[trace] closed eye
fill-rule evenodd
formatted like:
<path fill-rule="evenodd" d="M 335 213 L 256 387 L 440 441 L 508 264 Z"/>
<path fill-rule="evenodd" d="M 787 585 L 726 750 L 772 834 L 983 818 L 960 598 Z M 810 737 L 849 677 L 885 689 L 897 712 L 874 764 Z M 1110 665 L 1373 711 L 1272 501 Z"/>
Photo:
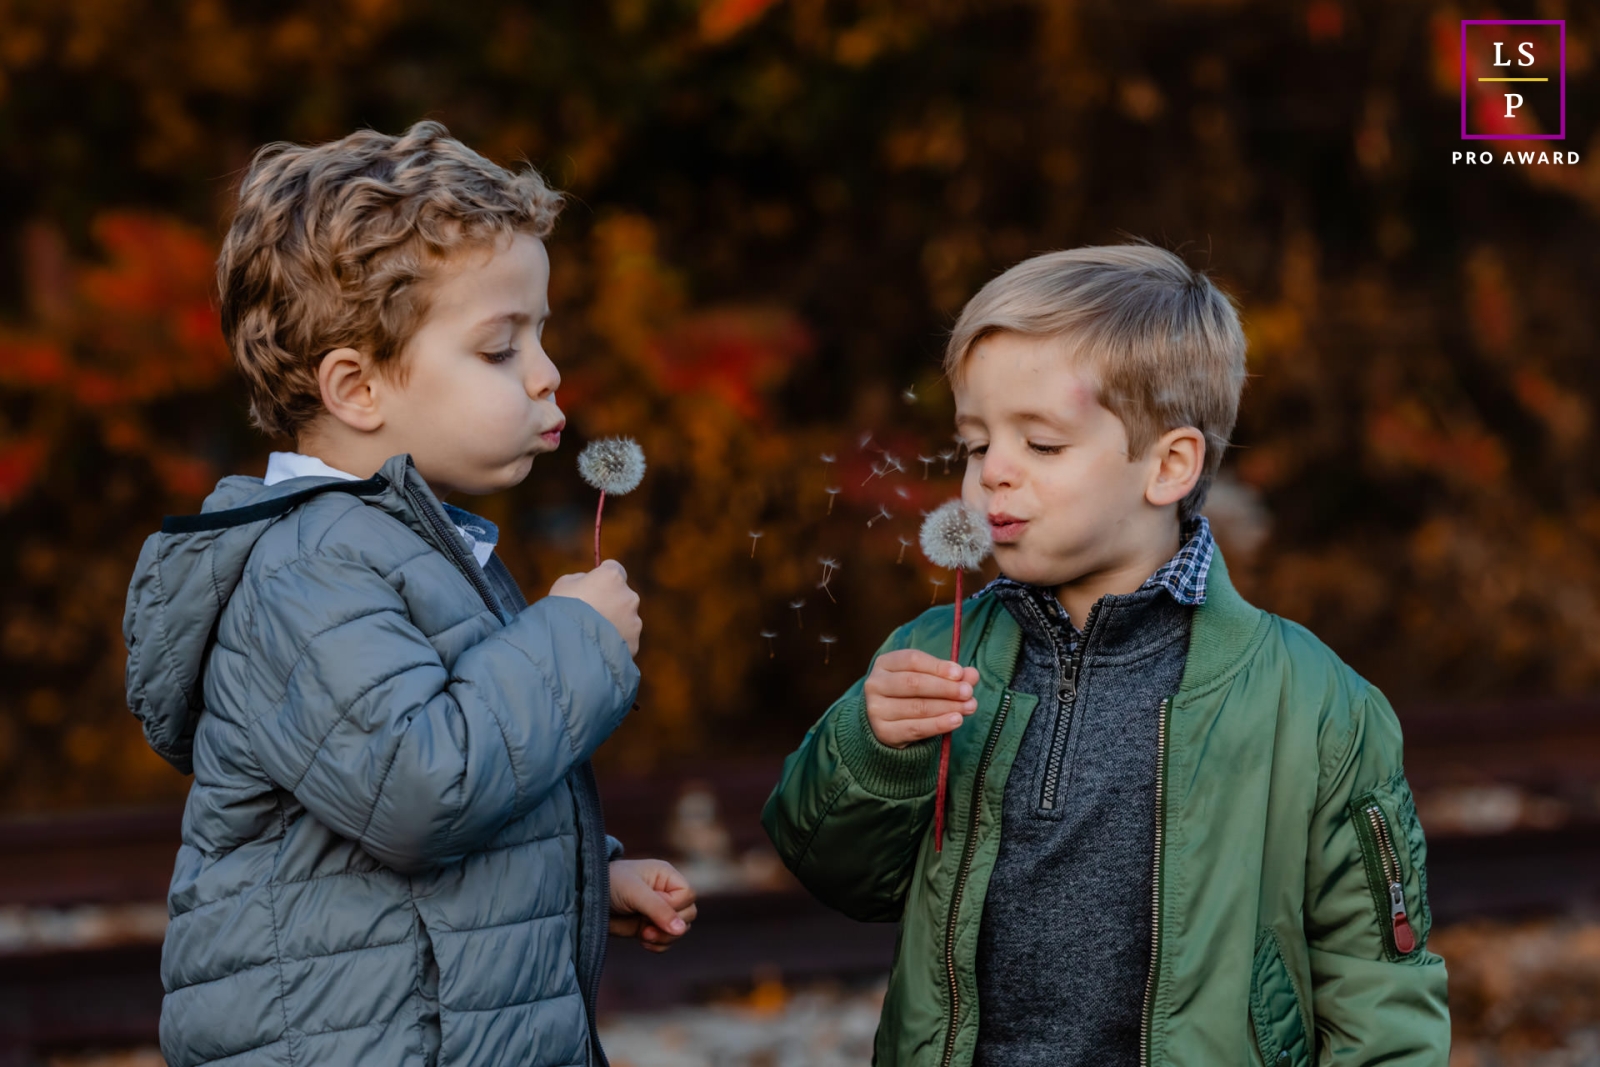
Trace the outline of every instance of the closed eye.
<path fill-rule="evenodd" d="M 1065 445 L 1047 445 L 1031 442 L 1029 442 L 1030 448 L 1035 452 L 1042 455 L 1056 455 L 1063 451 Z"/>
<path fill-rule="evenodd" d="M 483 357 L 492 364 L 501 364 L 515 357 L 518 351 L 514 346 L 500 351 L 482 353 Z"/>

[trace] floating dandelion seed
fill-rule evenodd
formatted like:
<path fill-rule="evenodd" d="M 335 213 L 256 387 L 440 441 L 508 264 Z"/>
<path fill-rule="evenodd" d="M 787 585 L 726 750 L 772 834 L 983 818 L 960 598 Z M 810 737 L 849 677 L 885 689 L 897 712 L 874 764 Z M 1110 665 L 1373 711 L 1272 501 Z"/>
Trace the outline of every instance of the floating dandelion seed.
<path fill-rule="evenodd" d="M 836 461 L 836 455 L 832 453 L 827 453 L 825 452 L 820 455 L 821 462 L 828 465 L 834 464 Z"/>
<path fill-rule="evenodd" d="M 872 463 L 870 468 L 870 472 L 867 478 L 862 482 L 863 487 L 870 482 L 874 477 L 882 477 L 888 473 L 889 469 L 887 464 Z"/>
<path fill-rule="evenodd" d="M 955 598 L 951 659 L 959 664 L 964 571 L 978 567 L 993 550 L 992 533 L 985 516 L 958 499 L 947 502 L 934 510 L 922 524 L 920 539 L 924 554 L 936 565 L 954 571 Z M 950 750 L 950 734 L 945 733 L 941 742 L 934 817 L 935 849 L 942 852 Z"/>
<path fill-rule="evenodd" d="M 906 487 L 896 487 L 895 493 L 902 501 L 909 501 L 911 496 L 910 492 Z"/>
<path fill-rule="evenodd" d="M 577 461 L 579 472 L 584 481 L 600 491 L 596 515 L 594 542 L 595 567 L 601 563 L 601 525 L 606 497 L 628 494 L 640 484 L 646 469 L 645 457 L 638 443 L 629 437 L 616 437 L 592 441 L 580 454 Z"/>
<path fill-rule="evenodd" d="M 902 461 L 896 456 L 891 453 L 885 453 L 885 473 L 893 472 L 904 473 L 906 469 Z"/>
<path fill-rule="evenodd" d="M 945 580 L 941 578 L 931 578 L 930 582 L 934 590 L 933 595 L 930 599 L 930 604 L 936 603 L 939 596 L 939 592 L 944 584 L 947 584 Z"/>
<path fill-rule="evenodd" d="M 923 480 L 928 480 L 930 472 L 931 464 L 939 457 L 935 456 L 926 456 L 919 454 L 917 460 L 923 465 L 924 469 Z"/>
<path fill-rule="evenodd" d="M 835 499 L 842 490 L 840 487 L 826 487 L 825 491 L 829 496 L 827 513 L 831 514 L 834 504 Z"/>
<path fill-rule="evenodd" d="M 768 642 L 769 652 L 769 659 L 775 658 L 775 648 L 774 641 L 778 634 L 775 630 L 760 630 L 760 636 Z"/>
<path fill-rule="evenodd" d="M 915 404 L 918 398 L 914 386 L 908 386 L 901 394 L 902 400 L 907 404 Z"/>
<path fill-rule="evenodd" d="M 747 536 L 751 539 L 752 545 L 750 555 L 751 558 L 755 558 L 757 544 L 762 537 L 764 537 L 764 532 L 760 531 L 749 531 Z"/>
<path fill-rule="evenodd" d="M 870 448 L 875 448 L 872 432 L 868 431 L 863 433 L 859 439 L 858 449 L 864 451 Z"/>
<path fill-rule="evenodd" d="M 803 619 L 801 612 L 807 602 L 802 598 L 789 602 L 789 608 L 795 612 L 797 616 L 797 628 L 803 629 Z"/>
<path fill-rule="evenodd" d="M 827 593 L 831 601 L 837 603 L 831 591 L 830 584 L 833 576 L 840 569 L 840 563 L 835 559 L 821 556 L 818 561 L 823 566 L 823 573 L 817 587 Z"/>
<path fill-rule="evenodd" d="M 956 458 L 957 454 L 956 450 L 941 450 L 936 457 L 943 461 L 945 474 L 949 474 L 950 463 Z"/>
<path fill-rule="evenodd" d="M 819 642 L 823 645 L 825 652 L 825 657 L 824 662 L 826 666 L 830 662 L 832 646 L 837 643 L 838 639 L 836 636 L 823 634 L 819 636 Z"/>
<path fill-rule="evenodd" d="M 896 536 L 900 546 L 900 551 L 897 560 L 897 564 L 903 563 L 906 550 L 914 543 L 903 536 Z"/>
<path fill-rule="evenodd" d="M 869 529 L 874 526 L 876 522 L 886 520 L 892 520 L 893 516 L 885 506 L 880 505 L 877 514 L 867 521 L 866 525 Z"/>

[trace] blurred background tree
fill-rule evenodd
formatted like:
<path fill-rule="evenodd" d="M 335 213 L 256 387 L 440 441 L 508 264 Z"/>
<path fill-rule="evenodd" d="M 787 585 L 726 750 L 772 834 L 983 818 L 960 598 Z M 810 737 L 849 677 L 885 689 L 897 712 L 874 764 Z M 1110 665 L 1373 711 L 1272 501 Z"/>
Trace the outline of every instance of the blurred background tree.
<path fill-rule="evenodd" d="M 0 9 L 0 426 L 0 804 L 13 810 L 170 800 L 187 784 L 146 749 L 122 701 L 121 597 L 139 545 L 164 513 L 192 511 L 222 473 L 260 473 L 270 444 L 252 432 L 216 326 L 209 275 L 236 176 L 261 142 L 329 140 L 363 124 L 394 132 L 426 116 L 500 162 L 531 160 L 573 199 L 552 242 L 554 317 L 548 337 L 577 439 L 515 491 L 469 504 L 503 525 L 505 558 L 532 593 L 583 563 L 591 501 L 569 462 L 585 436 L 633 433 L 652 462 L 645 488 L 609 511 L 607 550 L 625 560 L 645 595 L 644 705 L 600 754 L 612 769 L 781 753 L 855 675 L 885 632 L 942 593 L 913 547 L 919 511 L 955 491 L 948 394 L 936 371 L 942 335 L 965 298 L 997 271 L 1038 250 L 1141 236 L 1181 251 L 1239 297 L 1251 339 L 1251 384 L 1213 513 L 1238 581 L 1259 604 L 1307 624 L 1402 704 L 1592 690 L 1600 680 L 1600 506 L 1593 420 L 1600 171 L 1593 58 L 1600 12 L 1559 0 L 1499 5 L 1494 15 L 1568 19 L 1569 139 L 1581 166 L 1457 168 L 1458 19 L 1491 15 L 1487 6 L 1415 0 L 1169 0 L 1131 7 L 1094 0 L 572 0 L 568 2 L 16 0 Z"/>

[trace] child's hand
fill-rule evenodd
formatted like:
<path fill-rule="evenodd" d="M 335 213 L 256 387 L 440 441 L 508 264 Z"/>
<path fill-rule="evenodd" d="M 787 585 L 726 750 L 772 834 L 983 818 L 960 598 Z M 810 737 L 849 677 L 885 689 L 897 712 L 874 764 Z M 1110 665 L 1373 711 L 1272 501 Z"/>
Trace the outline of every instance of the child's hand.
<path fill-rule="evenodd" d="M 979 678 L 976 668 L 962 666 L 915 649 L 902 649 L 879 656 L 864 688 L 869 725 L 879 741 L 890 748 L 903 748 L 916 741 L 954 731 L 978 706 L 972 694 Z"/>
<path fill-rule="evenodd" d="M 697 915 L 696 894 L 681 874 L 670 864 L 661 860 L 617 860 L 610 863 L 610 933 L 616 936 L 637 937 L 645 948 L 654 952 L 663 952 L 686 933 Z"/>
<path fill-rule="evenodd" d="M 586 602 L 616 627 L 632 654 L 637 655 L 642 626 L 638 610 L 641 597 L 627 585 L 627 575 L 622 565 L 614 560 L 607 560 L 592 571 L 561 576 L 552 586 L 549 595 L 574 598 Z"/>

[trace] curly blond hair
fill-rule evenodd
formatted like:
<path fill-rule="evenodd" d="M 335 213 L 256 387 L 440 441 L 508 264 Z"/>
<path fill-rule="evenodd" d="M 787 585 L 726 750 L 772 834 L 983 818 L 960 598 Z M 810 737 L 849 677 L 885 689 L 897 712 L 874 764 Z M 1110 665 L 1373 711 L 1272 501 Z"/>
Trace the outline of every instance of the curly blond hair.
<path fill-rule="evenodd" d="M 363 129 L 334 142 L 312 146 L 278 142 L 259 149 L 240 184 L 236 210 L 217 262 L 222 328 L 231 353 L 247 382 L 252 422 L 269 435 L 293 438 L 323 410 L 317 376 L 319 362 L 327 352 L 347 346 L 367 352 L 380 367 L 391 365 L 427 314 L 427 282 L 440 264 L 461 250 L 489 245 L 518 232 L 547 237 L 562 206 L 562 197 L 529 165 L 513 171 L 495 164 L 449 136 L 443 124 L 423 120 L 398 137 Z"/>
<path fill-rule="evenodd" d="M 1246 340 L 1234 301 L 1202 272 L 1193 269 L 1173 253 L 1144 242 L 1121 245 L 1083 247 L 1043 254 L 1019 263 L 987 283 L 965 306 L 946 345 L 944 371 L 958 385 L 969 353 L 983 338 L 1001 332 L 1061 339 L 1066 352 L 1097 379 L 1100 402 L 1121 419 L 1127 432 L 1130 462 L 1142 458 L 1163 432 L 1183 426 L 1201 430 L 1206 446 L 1200 481 L 1178 506 L 1181 520 L 1200 514 L 1232 433 L 1246 376 Z"/>

